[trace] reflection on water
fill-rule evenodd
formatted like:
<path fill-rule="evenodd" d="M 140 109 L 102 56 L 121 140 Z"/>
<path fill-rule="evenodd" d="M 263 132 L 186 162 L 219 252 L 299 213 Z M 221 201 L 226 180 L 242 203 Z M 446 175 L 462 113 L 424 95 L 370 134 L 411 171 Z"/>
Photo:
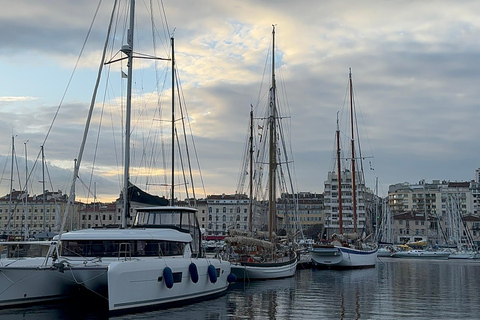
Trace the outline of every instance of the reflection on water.
<path fill-rule="evenodd" d="M 231 286 L 225 294 L 217 298 L 181 307 L 122 315 L 109 318 L 116 319 L 189 319 L 227 319 L 231 320 L 256 319 L 476 319 L 480 318 L 480 291 L 476 280 L 480 278 L 480 261 L 464 260 L 424 261 L 385 258 L 372 269 L 338 271 L 330 270 L 300 270 L 293 278 L 245 283 L 237 283 Z M 49 305 L 0 310 L 0 320 L 24 319 L 47 320 L 58 319 L 107 319 L 109 314 L 105 311 L 96 311 L 101 306 L 78 302 L 64 302 Z"/>

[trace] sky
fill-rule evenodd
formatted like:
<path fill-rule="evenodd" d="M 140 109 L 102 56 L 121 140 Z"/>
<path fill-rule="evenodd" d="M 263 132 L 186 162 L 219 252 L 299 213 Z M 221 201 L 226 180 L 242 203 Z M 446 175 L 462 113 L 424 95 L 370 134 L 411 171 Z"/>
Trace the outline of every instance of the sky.
<path fill-rule="evenodd" d="M 174 32 L 177 68 L 182 84 L 183 96 L 188 107 L 206 194 L 236 193 L 251 107 L 258 99 L 274 24 L 275 28 L 279 88 L 286 91 L 296 187 L 298 191 L 322 192 L 327 173 L 333 169 L 334 143 L 337 113 L 345 109 L 349 67 L 352 72 L 359 126 L 362 126 L 361 146 L 368 170 L 367 185 L 374 190 L 377 179 L 379 195 L 386 196 L 389 185 L 406 182 L 417 183 L 421 180 L 471 181 L 479 166 L 480 110 L 477 99 L 480 70 L 480 1 L 323 1 L 313 0 L 285 1 L 163 0 L 170 33 Z M 46 0 L 40 2 L 23 0 L 11 1 L 0 0 L 8 10 L 0 11 L 0 138 L 0 195 L 8 194 L 10 188 L 11 142 L 15 136 L 14 188 L 20 190 L 26 179 L 25 167 L 33 173 L 29 188 L 31 194 L 41 194 L 44 180 L 48 189 L 69 192 L 74 160 L 77 156 L 98 67 L 107 24 L 113 1 L 103 1 L 79 63 L 76 63 L 98 3 L 94 1 Z M 95 184 L 98 201 L 109 201 L 118 196 L 120 183 L 109 167 L 99 161 Z M 47 178 L 41 177 L 39 159 L 40 145 L 44 145 Z M 100 147 L 110 155 L 117 154 L 107 141 Z M 109 92 L 109 102 L 119 98 L 120 90 Z M 137 24 L 149 24 L 148 16 L 144 16 Z M 145 7 L 149 1 L 137 1 L 137 7 Z M 92 185 L 86 177 L 80 184 Z M 149 87 L 146 81 L 135 85 Z M 137 69 L 146 71 L 146 65 Z"/>

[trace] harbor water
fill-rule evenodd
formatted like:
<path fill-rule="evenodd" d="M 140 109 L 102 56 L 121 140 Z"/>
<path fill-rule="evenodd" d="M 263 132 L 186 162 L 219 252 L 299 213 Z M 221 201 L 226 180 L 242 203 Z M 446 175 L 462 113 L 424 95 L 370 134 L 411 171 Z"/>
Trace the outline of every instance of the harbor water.
<path fill-rule="evenodd" d="M 101 306 L 79 301 L 68 301 L 18 308 L 9 308 L 0 310 L 0 320 L 21 319 L 44 320 L 61 319 L 189 319 L 331 319 L 480 319 L 480 260 L 422 260 L 383 258 L 378 260 L 376 268 L 344 271 L 308 269 L 298 271 L 293 278 L 233 284 L 221 297 L 188 305 L 165 309 L 160 309 L 114 316 L 109 316 L 105 310 L 97 310 Z"/>

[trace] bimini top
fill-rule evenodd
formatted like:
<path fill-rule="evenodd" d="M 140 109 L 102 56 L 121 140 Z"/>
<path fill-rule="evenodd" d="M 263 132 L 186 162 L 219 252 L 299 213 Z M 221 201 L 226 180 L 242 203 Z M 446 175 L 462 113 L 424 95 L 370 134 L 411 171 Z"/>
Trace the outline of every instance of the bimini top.
<path fill-rule="evenodd" d="M 173 229 L 127 229 L 105 228 L 99 229 L 86 229 L 67 232 L 62 234 L 61 241 L 86 240 L 117 240 L 121 241 L 140 240 L 157 240 L 181 242 L 191 242 L 192 238 L 190 234 Z M 58 240 L 58 236 L 55 236 L 53 240 Z"/>

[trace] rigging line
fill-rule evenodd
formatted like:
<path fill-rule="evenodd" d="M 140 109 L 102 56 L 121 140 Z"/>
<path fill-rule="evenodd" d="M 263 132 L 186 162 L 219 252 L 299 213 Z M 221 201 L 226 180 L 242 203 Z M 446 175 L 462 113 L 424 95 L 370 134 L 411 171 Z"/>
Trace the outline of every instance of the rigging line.
<path fill-rule="evenodd" d="M 81 49 L 75 65 L 62 97 L 60 102 L 58 106 L 53 119 L 48 130 L 42 145 L 46 145 L 45 144 L 54 124 L 64 100 L 67 92 L 69 88 L 74 75 L 79 63 L 81 57 L 85 48 L 88 39 L 94 23 L 100 7 L 102 0 L 99 0 L 96 10 L 85 39 Z"/>
<path fill-rule="evenodd" d="M 158 109 L 159 118 L 162 119 L 163 113 L 163 109 L 161 106 L 161 92 L 159 84 L 160 84 L 159 67 L 158 69 L 159 61 L 155 60 L 154 64 L 155 66 L 157 98 L 157 107 L 156 112 Z M 165 141 L 162 134 L 162 139 L 160 139 L 161 152 L 163 165 L 163 168 L 166 168 L 165 148 Z M 150 5 L 152 33 L 156 30 L 154 21 L 153 12 L 153 5 L 152 0 L 150 0 Z M 166 20 L 166 16 L 162 1 L 161 6 L 164 16 L 164 20 L 166 27 L 161 29 L 165 32 L 168 27 Z M 154 51 L 154 55 L 157 55 L 157 48 L 156 37 L 152 37 Z M 156 165 L 155 160 L 154 152 L 152 149 L 151 158 L 151 169 Z M 167 80 L 167 72 L 164 72 L 163 83 L 162 88 L 164 88 Z M 164 181 L 167 181 L 167 170 L 164 170 Z M 160 132 L 163 132 L 163 126 L 160 121 Z M 171 55 L 170 50 L 166 50 L 167 52 L 167 57 Z M 169 34 L 164 34 L 165 38 L 170 38 L 166 36 Z"/>
<path fill-rule="evenodd" d="M 89 187 L 82 179 L 83 178 L 78 177 L 78 179 L 83 187 L 85 188 L 87 194 L 87 198 L 91 197 L 90 196 L 91 194 L 93 197 L 93 193 L 94 194 Z"/>
<path fill-rule="evenodd" d="M 186 105 L 184 96 L 182 90 L 182 95 L 180 95 L 180 85 L 177 73 L 178 75 L 178 69 L 175 70 L 177 86 L 177 92 L 178 96 L 181 96 L 181 99 L 179 99 L 179 107 L 181 115 L 182 126 L 187 156 L 188 167 L 189 169 L 190 179 L 192 186 L 192 193 L 194 201 L 196 202 L 195 186 L 192 174 L 192 167 L 190 159 L 190 154 L 189 152 L 187 136 L 185 128 L 186 128 L 185 124 L 184 109 L 185 107 L 185 113 L 187 113 Z M 195 144 L 193 137 L 192 139 L 192 144 Z M 199 166 L 200 175 L 201 175 L 201 171 Z M 186 122 L 190 123 L 189 120 Z M 184 108 L 181 107 L 184 106 Z M 182 103 L 183 100 L 183 105 Z"/>
<path fill-rule="evenodd" d="M 185 188 L 186 198 L 187 198 L 189 202 L 190 200 L 188 188 L 188 183 L 185 174 L 185 170 L 183 161 L 182 152 L 180 144 L 180 140 L 178 134 L 177 128 L 174 129 L 175 133 L 175 134 L 177 145 L 178 158 L 180 162 L 181 171 L 183 176 L 184 184 Z M 192 181 L 192 185 L 193 187 L 193 183 Z"/>
<path fill-rule="evenodd" d="M 112 22 L 114 18 L 114 14 L 117 4 L 117 0 L 115 0 L 114 3 L 112 13 L 110 18 L 109 25 L 101 59 L 93 94 L 91 100 L 89 111 L 87 118 L 81 145 L 77 159 L 77 164 L 75 168 L 67 204 L 65 208 L 65 212 L 61 226 L 59 237 L 58 241 L 60 241 L 66 222 L 67 217 L 71 206 L 74 199 L 75 182 L 78 176 L 78 170 L 80 167 L 84 149 L 88 134 L 88 131 L 93 111 L 101 75 L 103 69 L 103 65 L 105 61 L 106 52 L 108 44 L 108 40 L 111 30 Z"/>
<path fill-rule="evenodd" d="M 1 184 L 1 183 L 4 179 L 4 177 L 8 161 L 9 156 L 7 156 L 5 162 L 4 169 L 3 167 L 2 175 L 0 181 L 0 186 Z"/>
<path fill-rule="evenodd" d="M 110 82 L 110 74 L 111 73 L 107 72 L 106 82 L 104 92 L 102 106 L 100 113 L 100 119 L 99 119 L 97 135 L 95 145 L 94 151 L 91 168 L 91 172 L 89 178 L 89 184 L 88 189 L 89 191 L 92 187 L 93 179 L 97 156 L 98 148 L 99 144 L 102 125 L 103 121 L 103 117 L 106 104 L 106 100 L 108 83 Z M 89 201 L 89 194 L 87 194 L 86 202 L 88 203 Z M 107 66 L 108 70 L 110 70 L 110 65 Z M 115 143 L 115 139 L 113 139 L 114 141 Z M 117 163 L 118 165 L 118 160 Z"/>
<path fill-rule="evenodd" d="M 52 192 L 55 193 L 54 188 L 53 190 L 53 185 L 52 181 L 48 168 L 47 163 L 45 163 L 45 168 L 47 173 L 48 181 L 49 181 Z M 57 199 L 54 195 L 53 198 L 55 205 L 57 205 Z"/>
<path fill-rule="evenodd" d="M 166 38 L 170 38 L 170 31 L 168 25 L 167 17 L 163 1 L 164 0 L 160 0 L 162 10 L 164 17 L 165 24 L 165 28 L 164 30 L 166 29 L 167 30 L 167 34 Z"/>
<path fill-rule="evenodd" d="M 89 180 L 89 187 L 87 188 L 91 189 L 96 162 L 97 155 L 101 130 L 103 120 L 103 116 L 105 107 L 105 103 L 103 103 L 102 106 L 100 114 L 100 119 L 99 119 L 97 135 L 95 145 L 93 157 L 92 161 L 91 172 Z M 87 197 L 87 202 L 88 204 L 89 197 Z M 107 83 L 108 81 L 108 75 L 107 77 Z"/>
<path fill-rule="evenodd" d="M 192 142 L 193 147 L 193 151 L 196 160 L 196 164 L 198 168 L 200 181 L 205 198 L 206 196 L 206 190 L 201 169 L 199 161 L 198 153 L 196 147 L 193 132 L 190 121 L 185 122 L 188 126 L 189 131 Z M 184 118 L 190 119 L 186 105 L 185 98 L 183 92 L 181 89 L 181 85 L 180 76 L 177 69 L 175 70 L 177 85 L 177 89 L 182 91 L 178 91 L 180 97 L 179 101 L 183 101 L 184 108 L 185 112 L 185 118 L 182 111 L 182 122 Z M 190 170 L 190 176 L 191 174 L 191 168 L 190 157 L 188 157 L 189 164 Z M 192 179 L 192 189 L 195 190 L 193 183 L 193 176 Z M 185 133 L 185 128 L 187 127 L 184 122 L 183 128 Z M 186 133 L 185 136 L 186 140 Z M 195 200 L 195 194 L 194 197 Z"/>
<path fill-rule="evenodd" d="M 236 189 L 238 194 L 243 194 L 245 184 L 247 168 L 249 164 L 250 160 L 249 154 L 250 142 L 250 126 L 254 126 L 249 122 L 247 128 L 246 139 L 244 143 L 244 147 L 242 155 L 242 161 L 239 173 L 239 175 L 237 179 L 237 185 Z"/>
<path fill-rule="evenodd" d="M 14 160 L 15 158 L 15 164 L 17 171 L 19 185 L 19 189 L 20 191 L 23 190 L 21 179 L 19 167 L 18 163 L 18 159 L 15 155 Z"/>

